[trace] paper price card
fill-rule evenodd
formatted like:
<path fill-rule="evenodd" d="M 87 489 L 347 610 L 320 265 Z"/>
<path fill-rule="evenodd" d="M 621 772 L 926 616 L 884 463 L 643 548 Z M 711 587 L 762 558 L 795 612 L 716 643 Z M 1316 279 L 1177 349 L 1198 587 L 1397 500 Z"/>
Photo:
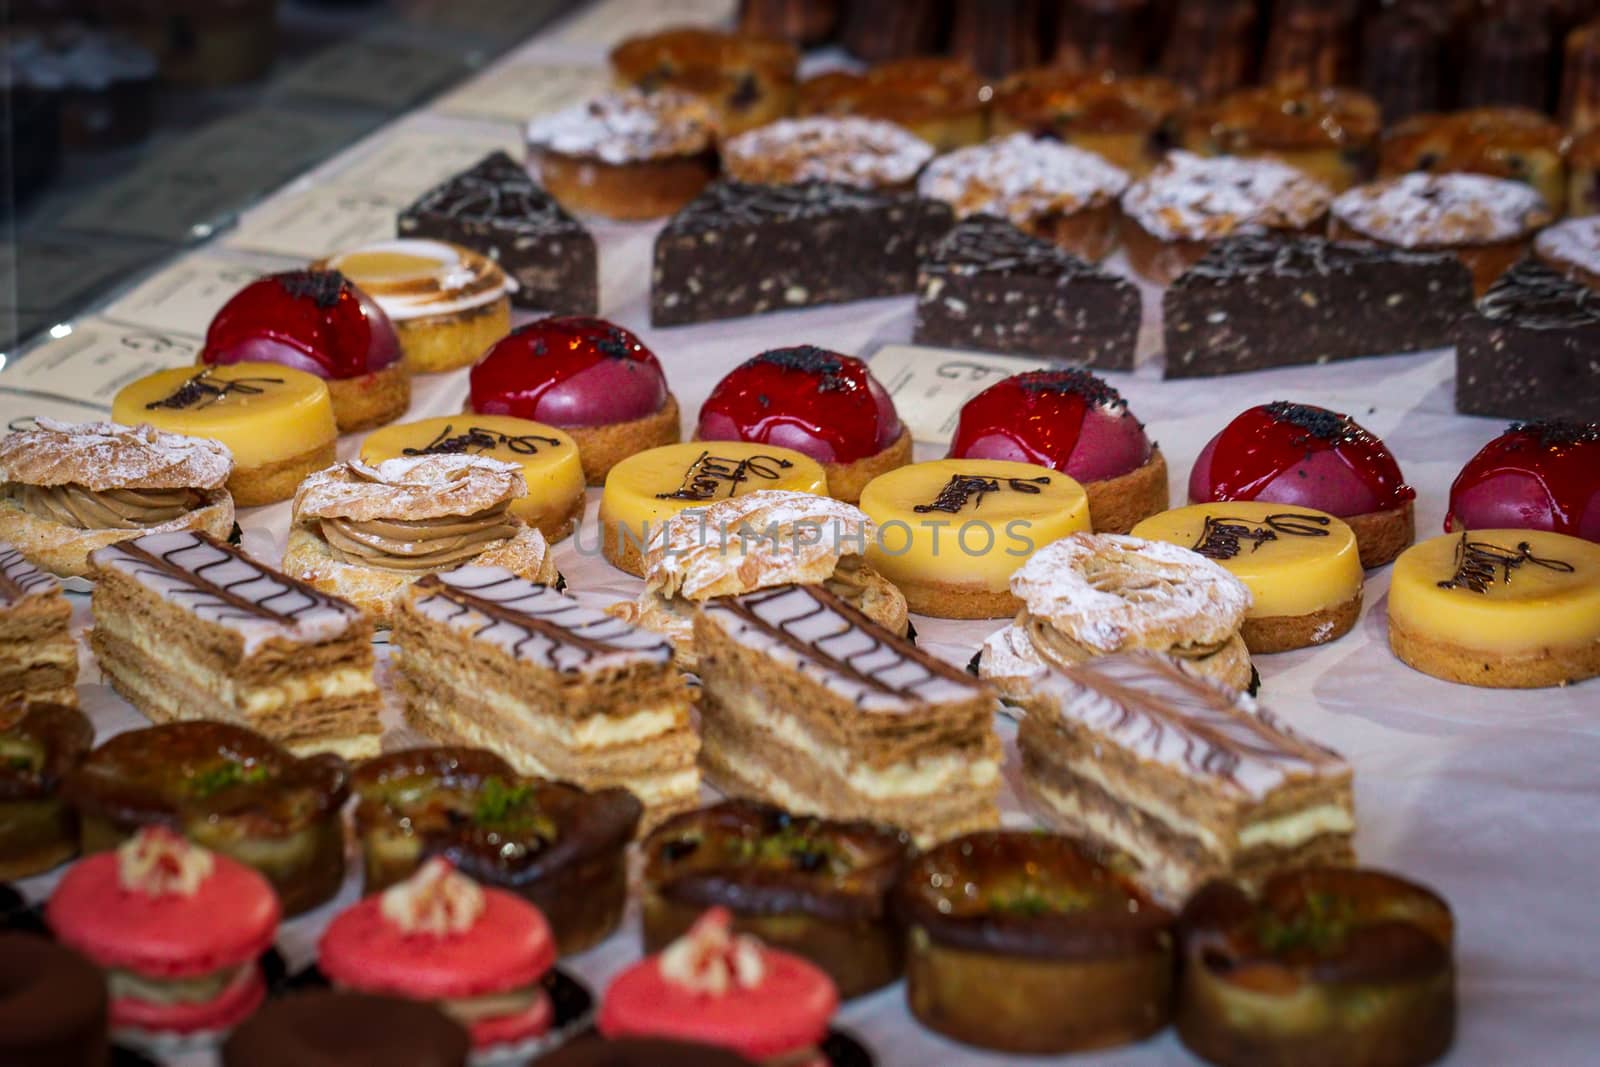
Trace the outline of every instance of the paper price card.
<path fill-rule="evenodd" d="M 227 247 L 294 257 L 307 260 L 325 257 L 338 251 L 395 237 L 397 216 L 412 200 L 405 194 L 379 190 L 357 191 L 336 187 L 317 187 L 276 198 L 251 213 L 226 241 Z"/>
<path fill-rule="evenodd" d="M 161 369 L 194 364 L 201 343 L 199 339 L 123 325 L 91 317 L 64 328 L 62 334 L 12 359 L 0 374 L 0 389 L 10 394 L 68 401 L 85 409 L 78 417 L 109 414 L 113 397 L 124 385 Z"/>
<path fill-rule="evenodd" d="M 872 372 L 890 394 L 903 421 L 918 442 L 946 445 L 955 432 L 960 410 L 967 401 L 987 387 L 1014 374 L 1050 366 L 1045 359 L 1011 357 L 913 345 L 891 344 L 882 347 L 869 358 Z"/>
<path fill-rule="evenodd" d="M 106 308 L 102 315 L 113 321 L 158 332 L 180 334 L 197 338 L 204 336 L 214 315 L 236 293 L 265 272 L 259 266 L 209 255 L 192 255 L 149 278 Z"/>

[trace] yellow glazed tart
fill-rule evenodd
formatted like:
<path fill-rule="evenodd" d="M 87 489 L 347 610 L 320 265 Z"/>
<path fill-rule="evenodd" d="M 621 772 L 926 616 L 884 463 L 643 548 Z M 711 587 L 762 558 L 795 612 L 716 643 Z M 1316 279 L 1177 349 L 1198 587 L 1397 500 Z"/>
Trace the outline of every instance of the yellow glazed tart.
<path fill-rule="evenodd" d="M 825 496 L 829 493 L 823 466 L 803 454 L 784 448 L 745 442 L 689 442 L 663 446 L 636 453 L 613 466 L 606 478 L 599 513 L 603 553 L 616 567 L 642 578 L 644 548 L 671 514 L 760 490 L 789 490 Z"/>
<path fill-rule="evenodd" d="M 1272 653 L 1326 643 L 1350 631 L 1360 613 L 1363 574 L 1354 533 L 1343 520 L 1313 509 L 1261 502 L 1235 501 L 1196 505 L 1165 511 L 1134 526 L 1132 536 L 1182 545 L 1223 565 L 1249 588 L 1254 601 L 1240 630 L 1250 653 Z"/>
<path fill-rule="evenodd" d="M 435 418 L 385 428 L 369 435 L 362 444 L 360 460 L 372 466 L 389 459 L 434 454 L 469 454 L 521 465 L 528 493 L 511 505 L 510 512 L 541 532 L 551 544 L 571 534 L 583 511 L 585 482 L 576 444 L 565 431 L 537 422 L 506 416 L 465 414 Z"/>
<path fill-rule="evenodd" d="M 470 365 L 510 330 L 510 280 L 497 263 L 482 254 L 453 244 L 425 239 L 394 239 L 343 252 L 313 265 L 314 269 L 337 270 L 368 295 L 383 309 L 394 326 L 406 364 L 415 373 L 434 373 Z"/>
<path fill-rule="evenodd" d="M 996 618 L 1014 615 L 1021 605 L 1008 587 L 1012 574 L 1039 548 L 1069 534 L 1091 529 L 1087 496 L 1081 484 L 1059 472 L 1037 465 L 998 460 L 945 459 L 898 468 L 871 481 L 862 492 L 859 506 L 878 525 L 878 538 L 868 550 L 868 562 L 903 591 L 912 612 L 944 618 Z"/>
<path fill-rule="evenodd" d="M 1531 688 L 1564 684 L 1600 675 L 1600 544 L 1553 532 L 1519 529 L 1470 531 L 1433 538 L 1409 548 L 1394 564 L 1388 603 L 1389 642 L 1396 655 L 1413 668 L 1439 678 L 1482 687 Z"/>
<path fill-rule="evenodd" d="M 238 506 L 258 506 L 289 499 L 305 476 L 334 462 L 335 422 L 329 390 L 322 378 L 278 364 L 245 362 L 200 368 L 175 368 L 155 373 L 126 385 L 113 400 L 113 421 L 129 425 L 145 423 L 170 432 L 220 441 L 231 451 L 235 465 L 226 485 Z"/>

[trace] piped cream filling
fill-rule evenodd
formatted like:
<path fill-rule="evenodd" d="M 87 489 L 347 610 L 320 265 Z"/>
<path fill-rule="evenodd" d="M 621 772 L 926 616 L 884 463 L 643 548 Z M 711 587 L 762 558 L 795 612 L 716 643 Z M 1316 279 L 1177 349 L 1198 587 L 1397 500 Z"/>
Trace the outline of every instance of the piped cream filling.
<path fill-rule="evenodd" d="M 122 969 L 110 969 L 107 974 L 111 999 L 129 999 L 164 1005 L 205 1003 L 216 999 L 232 984 L 246 980 L 255 963 L 251 962 L 201 975 L 179 978 L 156 977 Z"/>

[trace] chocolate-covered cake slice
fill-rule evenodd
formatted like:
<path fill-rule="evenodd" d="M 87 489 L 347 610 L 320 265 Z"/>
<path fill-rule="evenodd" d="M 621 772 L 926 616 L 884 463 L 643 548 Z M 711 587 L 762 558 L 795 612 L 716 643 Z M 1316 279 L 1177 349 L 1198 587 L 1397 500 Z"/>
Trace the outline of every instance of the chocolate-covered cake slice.
<path fill-rule="evenodd" d="M 1136 652 L 1097 657 L 1040 675 L 1021 702 L 1029 712 L 1018 734 L 1025 784 L 1047 818 L 1058 828 L 1128 856 L 1137 866 L 1139 879 L 1154 893 L 1176 901 L 1212 877 L 1236 876 L 1251 882 L 1281 869 L 1351 863 L 1354 822 L 1350 767 L 1338 754 L 1296 734 L 1245 695 L 1189 673 L 1172 660 L 1156 653 Z"/>
<path fill-rule="evenodd" d="M 534 181 L 524 166 L 499 150 L 423 195 L 399 216 L 397 228 L 401 237 L 430 238 L 459 244 L 488 256 L 518 283 L 510 298 L 517 307 L 563 314 L 594 314 L 598 309 L 598 262 L 593 236 Z"/>
<path fill-rule="evenodd" d="M 861 819 L 903 828 L 923 843 L 997 825 L 1000 747 L 992 727 L 994 696 L 984 683 L 920 650 L 874 622 L 821 585 L 788 585 L 706 602 L 695 621 L 695 638 L 702 684 L 702 764 L 715 784 L 731 795 L 762 799 L 797 812 L 837 819 Z"/>
<path fill-rule="evenodd" d="M 1163 295 L 1166 378 L 1215 376 L 1275 367 L 1430 349 L 1450 344 L 1452 327 L 1472 306 L 1471 277 L 1457 259 L 1444 252 L 1416 251 L 1308 237 L 1241 235 L 1220 242 Z"/>
<path fill-rule="evenodd" d="M 1533 260 L 1525 260 L 1500 277 L 1485 295 L 1475 312 L 1463 318 L 1457 328 L 1456 410 L 1463 413 L 1528 419 L 1552 418 L 1600 422 L 1600 293 Z"/>
<path fill-rule="evenodd" d="M 909 194 L 814 182 L 779 186 L 716 182 L 669 221 L 656 239 L 652 277 L 651 324 L 669 326 L 908 293 L 915 288 L 918 265 L 952 222 L 949 206 Z"/>
<path fill-rule="evenodd" d="M 1068 253 L 1052 243 L 1024 233 L 1005 219 L 979 214 L 963 220 L 934 245 L 918 274 L 914 340 L 927 345 L 1064 358 L 1097 368 L 1132 369 L 1141 316 L 1140 294 L 1132 282 Z"/>

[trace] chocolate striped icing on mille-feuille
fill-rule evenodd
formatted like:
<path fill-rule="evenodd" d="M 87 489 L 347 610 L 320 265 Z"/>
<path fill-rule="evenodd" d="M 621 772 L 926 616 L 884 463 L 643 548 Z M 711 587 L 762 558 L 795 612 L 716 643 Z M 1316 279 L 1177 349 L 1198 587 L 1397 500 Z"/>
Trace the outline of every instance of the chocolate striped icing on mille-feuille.
<path fill-rule="evenodd" d="M 567 595 L 495 567 L 466 567 L 418 581 L 403 600 L 395 618 L 393 640 L 408 721 L 417 729 L 440 742 L 477 744 L 501 755 L 521 773 L 560 779 L 588 788 L 619 786 L 633 792 L 646 807 L 646 824 L 695 805 L 699 791 L 698 742 L 690 720 L 691 692 L 664 637 L 583 605 Z"/>
<path fill-rule="evenodd" d="M 96 622 L 89 639 L 99 662 L 114 688 L 154 721 L 221 719 L 253 727 L 297 753 L 328 751 L 351 757 L 373 756 L 379 749 L 381 696 L 373 677 L 372 624 L 352 604 L 320 592 L 204 534 L 182 531 L 151 535 L 99 549 L 91 557 L 97 584 L 91 601 Z"/>
<path fill-rule="evenodd" d="M 70 630 L 71 609 L 56 578 L 30 563 L 17 549 L 0 541 L 0 706 L 13 701 L 35 701 L 76 705 L 77 649 Z"/>
<path fill-rule="evenodd" d="M 1026 786 L 1051 823 L 1132 858 L 1139 876 L 1153 892 L 1176 901 L 1211 877 L 1234 876 L 1251 882 L 1283 868 L 1352 863 L 1354 820 L 1350 767 L 1339 754 L 1296 733 L 1248 696 L 1193 674 L 1168 657 L 1147 651 L 1095 657 L 1039 675 L 1023 703 L 1029 712 L 1018 734 Z"/>
<path fill-rule="evenodd" d="M 713 782 L 731 793 L 756 797 L 799 811 L 846 819 L 866 819 L 903 827 L 925 842 L 997 824 L 1000 746 L 991 726 L 995 697 L 987 685 L 883 628 L 821 585 L 788 585 L 706 602 L 695 624 L 702 684 L 703 764 Z"/>

